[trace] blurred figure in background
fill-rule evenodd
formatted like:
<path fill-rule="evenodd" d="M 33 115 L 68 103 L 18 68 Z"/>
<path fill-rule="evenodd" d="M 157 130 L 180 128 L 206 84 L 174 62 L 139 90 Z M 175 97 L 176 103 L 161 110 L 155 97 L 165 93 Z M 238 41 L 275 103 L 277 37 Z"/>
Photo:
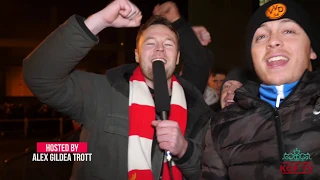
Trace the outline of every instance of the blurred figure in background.
<path fill-rule="evenodd" d="M 215 112 L 219 111 L 221 108 L 219 100 L 220 100 L 220 96 L 222 83 L 223 83 L 227 74 L 227 72 L 226 70 L 222 68 L 218 68 L 212 67 L 210 73 L 207 84 L 207 86 L 203 95 L 206 102 Z"/>
<path fill-rule="evenodd" d="M 235 91 L 239 88 L 249 80 L 254 81 L 256 81 L 254 73 L 251 70 L 242 68 L 235 68 L 228 73 L 223 83 L 222 83 L 220 103 L 222 109 L 234 103 L 234 101 Z"/>

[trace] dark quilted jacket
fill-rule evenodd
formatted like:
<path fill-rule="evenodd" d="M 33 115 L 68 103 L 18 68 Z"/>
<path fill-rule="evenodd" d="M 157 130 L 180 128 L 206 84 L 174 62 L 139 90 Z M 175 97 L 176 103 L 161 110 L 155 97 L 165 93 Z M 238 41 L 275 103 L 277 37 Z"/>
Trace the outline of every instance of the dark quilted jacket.
<path fill-rule="evenodd" d="M 292 179 L 311 180 L 320 179 L 320 113 L 316 113 L 320 111 L 320 72 L 310 72 L 306 71 L 296 87 L 286 99 L 281 103 L 279 108 L 276 109 L 267 103 L 259 99 L 259 85 L 254 83 L 249 83 L 245 85 L 237 90 L 235 99 L 236 103 L 222 110 L 211 123 L 211 127 L 207 133 L 206 140 L 206 147 L 203 158 L 203 163 L 201 179 L 222 180 L 220 179 L 239 180 L 246 180 L 257 179 L 255 180 Z M 292 153 L 297 148 L 304 153 L 310 153 L 311 158 L 312 174 L 303 174 L 283 175 L 280 171 L 280 166 L 284 153 Z"/>

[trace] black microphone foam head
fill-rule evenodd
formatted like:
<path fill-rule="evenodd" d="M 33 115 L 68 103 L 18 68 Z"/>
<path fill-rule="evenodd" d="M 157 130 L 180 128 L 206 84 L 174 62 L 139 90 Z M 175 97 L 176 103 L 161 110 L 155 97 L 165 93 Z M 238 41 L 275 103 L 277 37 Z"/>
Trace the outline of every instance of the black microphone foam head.
<path fill-rule="evenodd" d="M 166 73 L 165 71 L 164 64 L 162 61 L 158 60 L 153 62 L 153 74 L 154 90 L 155 104 L 156 112 L 159 113 L 164 111 L 169 112 L 170 110 L 170 100 L 168 88 Z"/>

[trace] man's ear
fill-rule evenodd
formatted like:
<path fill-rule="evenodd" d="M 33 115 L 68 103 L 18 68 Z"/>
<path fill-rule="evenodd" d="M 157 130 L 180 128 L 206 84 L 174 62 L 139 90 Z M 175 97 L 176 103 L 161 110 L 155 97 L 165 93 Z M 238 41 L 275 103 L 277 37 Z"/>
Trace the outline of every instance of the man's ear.
<path fill-rule="evenodd" d="M 176 63 L 176 65 L 178 65 L 180 60 L 180 51 L 178 51 Z"/>
<path fill-rule="evenodd" d="M 312 60 L 313 60 L 317 59 L 317 55 L 311 47 L 310 58 Z"/>
<path fill-rule="evenodd" d="M 139 62 L 139 54 L 137 49 L 136 48 L 134 54 L 135 52 L 135 60 L 138 64 Z"/>

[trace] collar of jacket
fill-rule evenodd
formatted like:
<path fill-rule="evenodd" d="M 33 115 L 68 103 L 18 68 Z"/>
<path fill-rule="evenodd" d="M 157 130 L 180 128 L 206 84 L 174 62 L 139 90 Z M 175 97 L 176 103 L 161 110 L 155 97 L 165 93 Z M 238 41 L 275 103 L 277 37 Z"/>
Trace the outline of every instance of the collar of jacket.
<path fill-rule="evenodd" d="M 314 98 L 315 100 L 319 98 L 320 90 L 320 70 L 319 70 L 312 72 L 306 70 L 300 79 L 298 84 L 297 85 L 291 92 L 285 100 L 285 106 L 289 106 L 300 101 L 301 99 L 306 98 Z M 237 89 L 235 95 L 235 102 L 241 107 L 245 109 L 248 109 L 260 107 L 261 105 L 262 100 L 259 98 L 260 94 L 259 93 L 259 89 L 260 85 L 254 82 L 250 81 L 246 82 L 241 88 Z"/>
<path fill-rule="evenodd" d="M 209 119 L 213 114 L 213 112 L 205 102 L 202 95 L 198 89 L 193 85 L 189 82 L 182 78 L 178 76 L 176 76 L 179 82 L 182 86 L 186 97 L 188 112 L 188 121 L 186 130 L 185 135 L 187 137 L 194 137 L 209 120 Z M 113 88 L 124 95 L 124 96 L 129 97 L 129 87 L 128 80 L 137 66 L 137 63 L 127 64 L 111 69 L 106 72 L 107 79 Z M 207 115 L 208 117 L 201 118 L 200 117 L 201 121 L 197 121 L 197 116 Z"/>

